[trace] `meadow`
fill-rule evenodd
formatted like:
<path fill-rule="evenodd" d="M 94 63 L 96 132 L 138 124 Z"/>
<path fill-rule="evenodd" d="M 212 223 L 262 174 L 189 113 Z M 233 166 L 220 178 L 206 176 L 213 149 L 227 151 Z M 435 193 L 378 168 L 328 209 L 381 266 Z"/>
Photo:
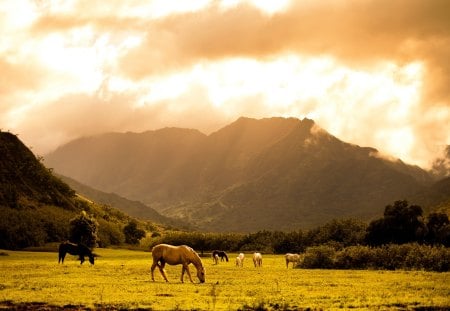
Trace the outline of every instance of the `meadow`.
<path fill-rule="evenodd" d="M 96 249 L 95 252 L 99 255 L 93 267 L 87 261 L 81 266 L 76 257 L 68 255 L 64 264 L 58 264 L 56 253 L 44 252 L 0 251 L 0 308 L 13 305 L 26 306 L 30 304 L 71 308 L 137 309 L 141 308 L 159 310 L 253 310 L 340 309 L 375 309 L 379 310 L 400 309 L 419 309 L 426 310 L 450 308 L 450 273 L 414 271 L 338 270 L 323 270 L 287 269 L 282 255 L 263 255 L 263 267 L 254 268 L 250 253 L 246 254 L 243 268 L 236 267 L 234 263 L 235 254 L 230 254 L 231 262 L 224 262 L 214 265 L 211 258 L 202 258 L 206 271 L 206 283 L 190 283 L 185 275 L 185 284 L 180 282 L 181 266 L 165 266 L 170 283 L 165 282 L 157 269 L 155 271 L 155 283 L 150 278 L 151 252 L 110 249 Z M 195 269 L 191 264 L 190 269 L 196 282 Z"/>

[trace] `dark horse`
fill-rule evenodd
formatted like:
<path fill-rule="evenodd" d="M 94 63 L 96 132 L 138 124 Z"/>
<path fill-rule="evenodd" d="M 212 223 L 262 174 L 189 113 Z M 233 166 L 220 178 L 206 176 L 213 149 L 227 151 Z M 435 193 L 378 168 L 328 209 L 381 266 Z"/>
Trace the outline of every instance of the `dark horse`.
<path fill-rule="evenodd" d="M 228 262 L 229 260 L 227 255 L 226 252 L 218 250 L 214 250 L 212 253 L 212 257 L 215 258 L 216 255 L 221 258 L 221 261 L 225 260 L 224 259 Z"/>
<path fill-rule="evenodd" d="M 68 253 L 72 255 L 77 255 L 79 256 L 80 264 L 82 264 L 85 260 L 85 256 L 88 256 L 90 264 L 94 264 L 94 255 L 89 248 L 84 245 L 80 244 L 75 244 L 67 241 L 62 243 L 59 246 L 59 258 L 58 263 L 63 263 L 66 255 Z"/>

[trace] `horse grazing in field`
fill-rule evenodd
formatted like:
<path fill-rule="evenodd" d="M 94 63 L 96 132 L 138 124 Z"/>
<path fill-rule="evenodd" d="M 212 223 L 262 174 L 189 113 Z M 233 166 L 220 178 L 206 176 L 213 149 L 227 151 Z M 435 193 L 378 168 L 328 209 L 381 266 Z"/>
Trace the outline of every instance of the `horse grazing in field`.
<path fill-rule="evenodd" d="M 294 268 L 300 261 L 300 256 L 299 254 L 287 253 L 285 256 L 286 264 L 287 269 L 290 261 L 291 263 L 292 261 L 292 267 Z"/>
<path fill-rule="evenodd" d="M 257 252 L 256 251 L 253 255 L 253 260 L 255 268 L 256 267 L 261 267 L 262 265 L 262 257 L 261 253 Z"/>
<path fill-rule="evenodd" d="M 236 258 L 236 266 L 241 267 L 243 267 L 243 264 L 245 256 L 243 253 L 240 253 Z"/>
<path fill-rule="evenodd" d="M 220 257 L 221 261 L 227 260 L 225 261 L 228 262 L 229 260 L 227 255 L 225 251 L 215 250 L 212 252 L 212 256 L 214 259 L 215 255 L 218 255 Z"/>
<path fill-rule="evenodd" d="M 82 244 L 75 244 L 68 241 L 65 242 L 61 243 L 59 246 L 59 254 L 58 263 L 64 263 L 64 260 L 67 253 L 71 254 L 72 255 L 77 255 L 79 256 L 80 264 L 82 264 L 85 260 L 85 256 L 88 256 L 90 264 L 94 264 L 94 255 L 89 248 Z"/>
<path fill-rule="evenodd" d="M 166 282 L 168 282 L 164 267 L 167 262 L 170 265 L 182 265 L 181 282 L 184 283 L 184 273 L 186 272 L 191 282 L 193 282 L 188 266 L 192 263 L 195 267 L 197 271 L 197 276 L 201 283 L 205 283 L 205 270 L 201 259 L 197 253 L 190 247 L 185 245 L 177 246 L 170 245 L 166 244 L 158 244 L 152 248 L 153 263 L 151 267 L 151 274 L 153 282 L 154 280 L 154 270 L 157 266 Z"/>

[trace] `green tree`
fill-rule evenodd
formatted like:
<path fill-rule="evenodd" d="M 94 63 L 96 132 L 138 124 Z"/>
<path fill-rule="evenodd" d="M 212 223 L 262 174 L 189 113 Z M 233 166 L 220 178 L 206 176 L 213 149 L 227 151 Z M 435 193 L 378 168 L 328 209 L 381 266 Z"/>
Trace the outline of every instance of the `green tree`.
<path fill-rule="evenodd" d="M 70 220 L 70 229 L 69 238 L 72 242 L 85 245 L 90 248 L 95 247 L 97 242 L 98 227 L 98 223 L 94 217 L 90 216 L 83 210 L 80 215 Z"/>
<path fill-rule="evenodd" d="M 450 246 L 450 222 L 447 214 L 438 212 L 434 212 L 429 214 L 427 224 L 428 231 L 427 236 L 427 242 L 434 244 L 438 244 L 438 243 L 442 244 L 446 246 Z"/>
<path fill-rule="evenodd" d="M 339 245 L 343 247 L 354 245 L 363 244 L 367 226 L 364 222 L 354 219 L 334 219 L 324 225 L 311 230 L 308 233 L 308 239 L 312 245 L 330 244 Z"/>
<path fill-rule="evenodd" d="M 123 231 L 125 236 L 125 242 L 129 244 L 138 244 L 140 239 L 144 237 L 145 237 L 145 231 L 141 229 L 139 229 L 136 221 L 132 220 L 124 227 Z"/>
<path fill-rule="evenodd" d="M 422 217 L 423 212 L 421 207 L 416 205 L 409 206 L 408 202 L 404 200 L 394 202 L 394 205 L 385 206 L 384 217 L 380 219 L 372 221 L 367 228 L 366 240 L 368 244 L 375 245 L 389 244 L 390 243 L 401 244 L 411 242 L 421 242 L 424 240 L 427 230 Z"/>

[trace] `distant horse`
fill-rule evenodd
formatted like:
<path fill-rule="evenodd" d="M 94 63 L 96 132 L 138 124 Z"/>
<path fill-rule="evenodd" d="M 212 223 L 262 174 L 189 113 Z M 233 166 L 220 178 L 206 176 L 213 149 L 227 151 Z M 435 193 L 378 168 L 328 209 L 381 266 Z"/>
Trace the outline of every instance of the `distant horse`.
<path fill-rule="evenodd" d="M 219 257 L 216 253 L 213 257 L 214 264 L 217 265 L 219 261 Z"/>
<path fill-rule="evenodd" d="M 236 266 L 241 267 L 243 267 L 243 264 L 245 256 L 243 253 L 240 253 L 236 258 Z"/>
<path fill-rule="evenodd" d="M 153 263 L 151 267 L 151 273 L 153 282 L 154 280 L 154 270 L 157 266 L 166 282 L 168 282 L 164 267 L 167 262 L 170 265 L 182 265 L 181 280 L 182 284 L 184 281 L 183 279 L 185 271 L 186 272 L 191 282 L 193 282 L 188 266 L 192 263 L 195 267 L 197 271 L 197 276 L 201 283 L 205 283 L 205 272 L 202 261 L 198 254 L 190 247 L 185 245 L 177 246 L 170 245 L 166 244 L 159 244 L 154 246 L 152 250 Z"/>
<path fill-rule="evenodd" d="M 225 258 L 226 262 L 230 261 L 229 260 L 227 255 L 225 251 L 215 250 L 212 252 L 212 256 L 214 259 L 215 255 L 218 255 L 221 259 L 221 261 L 224 261 Z"/>
<path fill-rule="evenodd" d="M 293 262 L 292 263 L 293 268 L 298 264 L 300 260 L 300 256 L 299 254 L 288 253 L 285 255 L 286 265 L 287 269 L 288 268 L 289 262 Z"/>
<path fill-rule="evenodd" d="M 255 268 L 256 267 L 261 267 L 262 265 L 262 257 L 261 253 L 257 252 L 256 251 L 253 255 L 253 260 Z"/>
<path fill-rule="evenodd" d="M 80 264 L 82 264 L 85 260 L 84 256 L 88 256 L 90 264 L 94 264 L 94 255 L 89 248 L 82 244 L 75 244 L 67 241 L 62 243 L 59 246 L 59 256 L 58 263 L 64 263 L 64 260 L 67 253 L 71 254 L 72 255 L 77 255 L 79 256 Z"/>

